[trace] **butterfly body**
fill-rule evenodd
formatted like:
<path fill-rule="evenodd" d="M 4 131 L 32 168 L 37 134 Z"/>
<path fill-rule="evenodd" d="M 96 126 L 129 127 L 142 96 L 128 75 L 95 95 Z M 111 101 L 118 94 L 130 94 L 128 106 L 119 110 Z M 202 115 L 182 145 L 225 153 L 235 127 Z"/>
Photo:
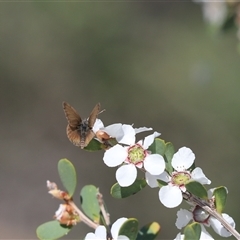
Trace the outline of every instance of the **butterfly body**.
<path fill-rule="evenodd" d="M 96 105 L 93 109 L 89 117 L 90 118 L 84 119 L 82 120 L 80 116 L 73 107 L 71 107 L 68 103 L 64 102 L 63 103 L 63 107 L 66 117 L 68 121 L 67 130 L 67 135 L 69 139 L 74 145 L 82 148 L 82 149 L 88 145 L 90 141 L 94 138 L 95 135 L 92 129 L 100 110 L 100 103 L 96 104 Z"/>

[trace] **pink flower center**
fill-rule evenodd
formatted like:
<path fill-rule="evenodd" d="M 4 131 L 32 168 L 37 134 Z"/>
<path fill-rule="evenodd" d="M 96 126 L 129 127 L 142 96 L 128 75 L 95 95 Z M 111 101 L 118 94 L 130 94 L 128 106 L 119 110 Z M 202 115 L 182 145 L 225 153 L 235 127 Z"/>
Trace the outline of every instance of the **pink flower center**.
<path fill-rule="evenodd" d="M 173 172 L 172 174 L 171 183 L 174 185 L 176 185 L 180 187 L 183 186 L 191 179 L 191 175 L 187 172 Z"/>
<path fill-rule="evenodd" d="M 131 163 L 137 166 L 138 167 L 142 167 L 143 163 L 144 160 L 147 154 L 147 152 L 140 144 L 136 144 L 128 148 L 128 156 L 126 162 Z"/>

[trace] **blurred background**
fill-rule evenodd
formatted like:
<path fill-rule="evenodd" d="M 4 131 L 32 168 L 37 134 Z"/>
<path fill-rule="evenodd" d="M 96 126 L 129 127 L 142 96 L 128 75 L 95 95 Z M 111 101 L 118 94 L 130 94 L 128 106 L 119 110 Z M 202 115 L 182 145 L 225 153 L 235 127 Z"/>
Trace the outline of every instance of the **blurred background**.
<path fill-rule="evenodd" d="M 87 117 L 98 101 L 106 111 L 100 117 L 106 125 L 118 122 L 132 124 L 136 127 L 146 126 L 160 132 L 162 138 L 173 143 L 176 150 L 183 146 L 191 147 L 196 156 L 196 165 L 202 168 L 207 177 L 212 180 L 211 187 L 223 185 L 228 187 L 229 192 L 227 205 L 225 211 L 235 219 L 239 231 L 240 217 L 238 210 L 240 198 L 238 184 L 240 151 L 239 153 L 240 139 L 239 131 L 240 117 L 240 99 L 239 95 L 240 83 L 240 56 L 236 51 L 237 40 L 235 31 L 211 37 L 206 30 L 200 6 L 191 2 L 77 2 L 47 2 L 18 3 L 2 2 L 0 10 L 0 42 L 1 56 L 0 60 L 1 76 L 0 88 L 1 102 L 1 132 L 0 137 L 1 151 L 0 184 L 1 192 L 0 239 L 36 239 L 35 229 L 44 222 L 51 220 L 60 203 L 47 193 L 46 180 L 54 181 L 61 186 L 57 171 L 58 159 L 67 158 L 72 161 L 78 172 L 78 193 L 85 184 L 93 184 L 101 189 L 113 222 L 121 216 L 138 218 L 141 226 L 153 221 L 158 221 L 162 228 L 159 239 L 174 239 L 179 230 L 175 226 L 177 209 L 164 209 L 158 198 L 158 189 L 145 189 L 132 197 L 122 200 L 113 199 L 109 194 L 110 188 L 115 181 L 115 168 L 108 168 L 102 161 L 103 152 L 86 152 L 72 145 L 67 138 L 65 131 L 67 123 L 62 108 L 62 100 L 70 103 L 83 117 Z M 86 234 L 92 230 L 80 223 L 64 239 L 83 239 Z M 74 200 L 78 201 L 77 193 Z M 213 234 L 214 238 L 221 238 Z"/>

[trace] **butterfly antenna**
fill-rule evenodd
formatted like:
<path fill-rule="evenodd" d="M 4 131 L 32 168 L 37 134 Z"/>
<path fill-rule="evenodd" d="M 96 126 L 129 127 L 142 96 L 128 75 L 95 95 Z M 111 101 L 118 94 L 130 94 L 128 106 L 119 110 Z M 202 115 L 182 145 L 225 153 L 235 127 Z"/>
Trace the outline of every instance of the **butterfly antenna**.
<path fill-rule="evenodd" d="M 100 114 L 104 112 L 105 111 L 107 110 L 105 109 L 101 110 L 98 114 Z"/>

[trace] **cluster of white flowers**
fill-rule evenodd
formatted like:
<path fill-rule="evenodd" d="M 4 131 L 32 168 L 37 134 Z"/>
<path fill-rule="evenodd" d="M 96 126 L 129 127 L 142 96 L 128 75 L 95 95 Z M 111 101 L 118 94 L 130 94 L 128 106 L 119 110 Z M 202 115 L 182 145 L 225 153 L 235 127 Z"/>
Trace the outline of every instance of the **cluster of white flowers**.
<path fill-rule="evenodd" d="M 159 199 L 165 207 L 172 208 L 179 206 L 183 199 L 183 194 L 186 190 L 185 184 L 192 180 L 196 181 L 202 184 L 210 184 L 211 182 L 204 174 L 201 168 L 197 167 L 192 170 L 189 170 L 194 163 L 195 155 L 190 148 L 184 147 L 181 148 L 174 154 L 171 162 L 173 170 L 171 174 L 165 170 L 166 166 L 164 157 L 159 154 L 153 154 L 148 149 L 154 141 L 156 137 L 160 136 L 160 133 L 154 132 L 142 140 L 136 142 L 136 134 L 138 133 L 152 130 L 152 128 L 143 127 L 141 128 L 135 128 L 131 125 L 118 123 L 105 127 L 104 126 L 101 120 L 97 119 L 93 129 L 95 133 L 99 130 L 106 132 L 110 136 L 116 139 L 118 143 L 105 151 L 103 158 L 104 163 L 109 167 L 118 167 L 116 174 L 116 180 L 121 187 L 127 187 L 132 185 L 135 181 L 137 177 L 137 169 L 141 169 L 145 174 L 145 178 L 148 185 L 152 188 L 159 187 L 158 179 L 166 183 L 166 184 L 159 189 Z M 202 230 L 201 239 L 213 239 L 203 226 L 210 226 L 220 235 L 225 237 L 231 235 L 221 224 L 217 219 L 207 216 L 204 222 L 201 226 Z M 194 215 L 197 210 L 191 211 L 180 209 L 177 214 L 178 217 L 176 223 L 177 228 L 181 229 L 187 225 L 190 220 L 198 221 Z M 87 235 L 86 239 L 106 239 L 106 231 L 103 226 L 96 229 L 95 235 L 92 233 Z M 225 214 L 223 216 L 231 225 L 235 227 L 235 224 L 232 218 Z M 114 239 L 125 239 L 124 236 L 117 236 L 115 232 Z M 180 232 L 175 239 L 184 239 Z M 121 225 L 124 222 L 122 217 L 117 223 Z"/>
<path fill-rule="evenodd" d="M 212 227 L 213 230 L 219 235 L 223 237 L 228 237 L 232 235 L 218 220 L 207 213 L 201 208 L 198 206 L 194 206 L 190 211 L 185 209 L 180 209 L 177 213 L 177 219 L 175 224 L 178 229 L 182 229 L 183 228 L 191 221 L 195 221 L 201 224 L 201 232 L 200 239 L 204 240 L 207 239 L 214 240 L 214 239 L 207 231 L 205 227 Z M 222 217 L 234 228 L 235 228 L 235 223 L 232 217 L 225 213 L 222 213 Z M 208 197 L 210 200 L 213 196 L 212 194 L 214 190 L 215 189 L 210 189 L 208 192 Z M 176 236 L 175 240 L 182 240 L 184 236 L 180 233 Z"/>
<path fill-rule="evenodd" d="M 125 236 L 121 235 L 118 235 L 119 231 L 121 227 L 127 219 L 128 218 L 122 217 L 117 220 L 112 224 L 111 231 L 112 240 L 129 240 L 129 238 Z M 104 240 L 108 239 L 107 236 L 107 231 L 105 227 L 101 225 L 96 228 L 95 233 L 88 233 L 85 238 L 85 240 Z"/>

